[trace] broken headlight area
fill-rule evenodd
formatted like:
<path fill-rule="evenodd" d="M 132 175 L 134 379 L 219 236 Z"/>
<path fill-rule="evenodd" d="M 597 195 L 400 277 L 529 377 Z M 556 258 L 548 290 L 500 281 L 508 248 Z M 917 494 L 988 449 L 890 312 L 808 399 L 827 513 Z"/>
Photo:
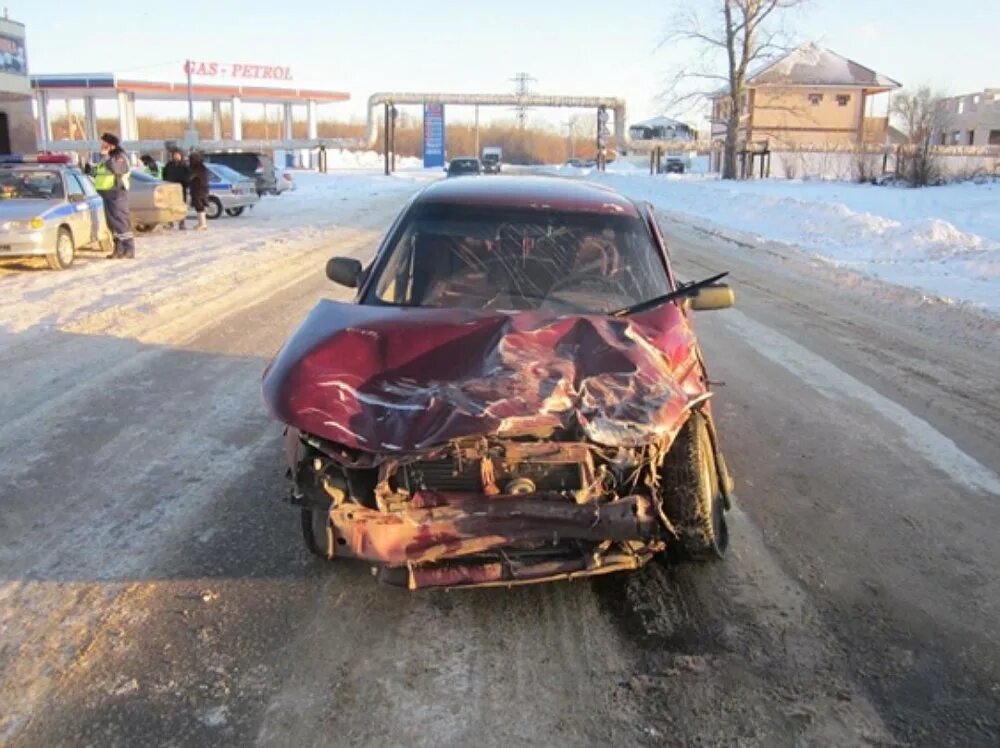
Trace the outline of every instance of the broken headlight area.
<path fill-rule="evenodd" d="M 321 518 L 309 531 L 327 535 L 316 540 L 328 557 L 352 557 L 376 564 L 381 580 L 413 589 L 432 586 L 509 585 L 589 576 L 640 567 L 665 547 L 673 532 L 659 497 L 659 470 L 665 449 L 656 444 L 634 449 L 599 447 L 588 443 L 487 438 L 454 441 L 438 448 L 415 454 L 382 456 L 353 452 L 328 441 L 289 429 L 286 437 L 293 478 L 292 502 Z"/>

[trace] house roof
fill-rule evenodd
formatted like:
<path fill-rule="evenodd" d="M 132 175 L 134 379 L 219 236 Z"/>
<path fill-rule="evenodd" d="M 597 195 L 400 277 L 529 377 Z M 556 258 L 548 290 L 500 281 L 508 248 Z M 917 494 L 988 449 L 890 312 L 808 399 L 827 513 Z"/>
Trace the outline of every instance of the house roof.
<path fill-rule="evenodd" d="M 630 127 L 644 127 L 648 128 L 669 127 L 680 127 L 691 128 L 685 123 L 666 116 L 658 116 L 632 124 Z"/>
<path fill-rule="evenodd" d="M 900 83 L 875 71 L 825 48 L 809 43 L 801 46 L 749 76 L 747 83 L 752 86 L 838 86 L 863 88 L 878 91 L 886 91 L 902 87 Z"/>

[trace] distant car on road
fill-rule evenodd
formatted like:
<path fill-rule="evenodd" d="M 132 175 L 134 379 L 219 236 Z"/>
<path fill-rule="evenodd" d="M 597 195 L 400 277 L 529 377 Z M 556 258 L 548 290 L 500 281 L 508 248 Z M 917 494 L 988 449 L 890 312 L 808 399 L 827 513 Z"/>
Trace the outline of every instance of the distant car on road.
<path fill-rule="evenodd" d="M 280 194 L 287 191 L 296 189 L 296 184 L 292 175 L 290 172 L 275 165 L 274 170 L 276 183 L 275 194 Z"/>
<path fill-rule="evenodd" d="M 675 173 L 682 174 L 686 171 L 686 166 L 685 162 L 682 158 L 674 156 L 669 156 L 663 162 L 661 168 L 661 173 Z"/>
<path fill-rule="evenodd" d="M 221 152 L 203 152 L 205 162 L 225 165 L 255 182 L 257 195 L 261 196 L 276 193 L 276 180 L 274 164 L 270 157 L 258 152 Z"/>
<path fill-rule="evenodd" d="M 453 158 L 449 163 L 447 169 L 447 176 L 451 177 L 473 175 L 479 175 L 483 172 L 481 163 L 478 158 L 470 157 Z"/>
<path fill-rule="evenodd" d="M 133 227 L 139 231 L 148 231 L 159 225 L 170 224 L 183 220 L 189 210 L 184 200 L 181 185 L 163 181 L 142 170 L 137 169 L 132 171 L 130 188 L 128 192 L 128 205 Z"/>
<path fill-rule="evenodd" d="M 113 238 L 106 222 L 103 201 L 90 180 L 74 165 L 70 157 L 55 155 L 33 156 L 0 156 L 0 259 L 21 256 L 45 256 L 51 269 L 63 270 L 72 266 L 77 248 L 90 247 L 111 251 Z"/>
<path fill-rule="evenodd" d="M 224 211 L 227 215 L 234 217 L 241 215 L 247 207 L 253 207 L 260 199 L 254 182 L 238 172 L 224 165 L 215 163 L 206 163 L 205 166 L 209 173 L 209 189 L 210 193 L 206 213 L 208 219 L 218 219 Z"/>
<path fill-rule="evenodd" d="M 489 174 L 491 173 L 498 174 L 502 173 L 502 148 L 498 146 L 488 146 L 483 148 L 482 155 L 482 162 L 483 172 Z"/>

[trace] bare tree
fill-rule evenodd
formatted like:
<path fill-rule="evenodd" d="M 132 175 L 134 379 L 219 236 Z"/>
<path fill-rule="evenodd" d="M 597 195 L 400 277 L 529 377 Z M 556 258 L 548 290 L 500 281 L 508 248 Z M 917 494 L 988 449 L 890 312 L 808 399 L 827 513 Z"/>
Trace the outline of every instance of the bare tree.
<path fill-rule="evenodd" d="M 728 94 L 722 114 L 726 128 L 721 178 L 734 180 L 737 176 L 736 159 L 747 77 L 752 68 L 763 64 L 788 51 L 788 46 L 782 43 L 787 37 L 780 25 L 781 14 L 793 7 L 801 5 L 808 0 L 686 0 L 675 16 L 661 46 L 676 43 L 687 44 L 692 47 L 692 58 L 699 62 L 677 69 L 669 81 L 666 97 L 673 105 L 711 98 L 723 90 Z M 693 82 L 695 90 L 683 90 Z"/>
<path fill-rule="evenodd" d="M 908 139 L 909 146 L 903 151 L 902 176 L 914 186 L 925 186 L 936 181 L 939 176 L 936 160 L 931 149 L 933 139 L 940 133 L 946 131 L 951 119 L 940 95 L 936 94 L 927 86 L 922 86 L 911 92 L 901 92 L 894 97 L 889 112 L 895 116 Z"/>

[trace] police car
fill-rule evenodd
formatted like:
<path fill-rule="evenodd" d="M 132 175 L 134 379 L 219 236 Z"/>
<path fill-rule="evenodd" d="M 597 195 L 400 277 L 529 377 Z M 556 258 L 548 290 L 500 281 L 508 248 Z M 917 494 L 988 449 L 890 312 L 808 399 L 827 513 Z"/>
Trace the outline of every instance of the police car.
<path fill-rule="evenodd" d="M 89 179 L 76 166 L 71 155 L 42 154 L 35 156 L 0 156 L 0 259 L 23 256 L 45 256 L 51 268 L 59 270 L 66 269 L 73 263 L 77 249 L 88 247 L 111 251 L 114 240 L 106 222 L 102 200 Z"/>

